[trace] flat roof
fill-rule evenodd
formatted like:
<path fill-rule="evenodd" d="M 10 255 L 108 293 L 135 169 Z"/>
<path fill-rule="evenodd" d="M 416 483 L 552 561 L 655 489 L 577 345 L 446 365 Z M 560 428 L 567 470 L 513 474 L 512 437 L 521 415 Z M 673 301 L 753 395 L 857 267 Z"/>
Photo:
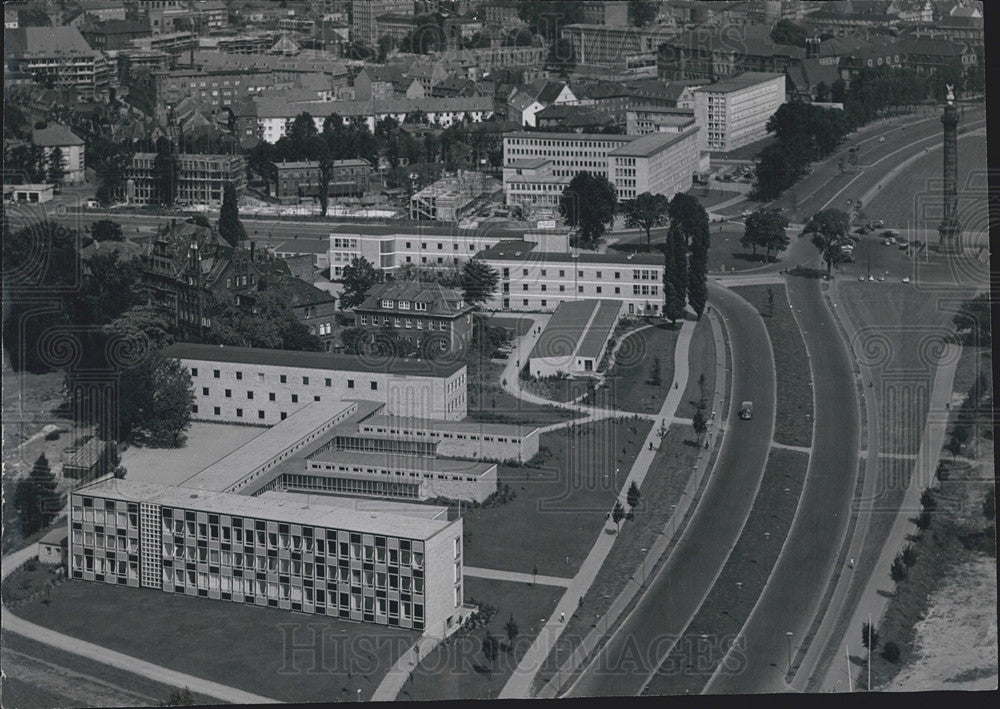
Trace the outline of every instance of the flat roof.
<path fill-rule="evenodd" d="M 91 495 L 132 502 L 144 502 L 209 513 L 246 517 L 285 523 L 317 526 L 363 533 L 427 540 L 459 520 L 451 522 L 383 512 L 362 511 L 313 503 L 313 495 L 292 499 L 266 498 L 133 481 L 111 478 L 72 491 L 74 495 Z"/>
<path fill-rule="evenodd" d="M 448 377 L 466 368 L 464 363 L 421 359 L 405 359 L 395 357 L 377 361 L 353 355 L 322 352 L 308 352 L 179 342 L 162 349 L 161 353 L 164 357 L 199 361 L 299 368 L 321 369 L 336 371 L 395 374 L 432 377 Z"/>
<path fill-rule="evenodd" d="M 324 402 L 309 402 L 282 421 L 264 430 L 256 437 L 180 483 L 186 487 L 222 491 L 239 482 L 253 470 L 346 410 L 354 409 L 356 405 L 352 402 L 342 401 Z"/>
<path fill-rule="evenodd" d="M 331 236 L 338 235 L 403 236 L 412 236 L 416 237 L 429 236 L 447 236 L 461 238 L 467 238 L 493 236 L 499 239 L 522 239 L 524 231 L 504 229 L 487 222 L 477 229 L 465 229 L 458 227 L 456 222 L 421 222 L 412 224 L 390 224 L 386 225 L 366 224 L 341 224 L 331 227 Z"/>
<path fill-rule="evenodd" d="M 538 429 L 540 426 L 529 424 L 513 424 L 470 421 L 453 421 L 379 414 L 360 422 L 369 425 L 437 431 L 481 433 L 492 435 L 525 436 Z"/>
<path fill-rule="evenodd" d="M 751 86 L 773 80 L 784 76 L 784 74 L 768 72 L 746 72 L 712 84 L 700 86 L 693 91 L 698 92 L 727 93 L 745 89 Z"/>
<path fill-rule="evenodd" d="M 543 263 L 554 263 L 567 264 L 571 263 L 606 264 L 610 266 L 663 266 L 663 258 L 661 254 L 643 253 L 626 254 L 616 253 L 576 252 L 575 257 L 569 253 L 533 251 L 537 244 L 524 241 L 504 241 L 479 252 L 476 257 L 490 260 L 527 261 Z"/>
<path fill-rule="evenodd" d="M 324 505 L 337 509 L 350 510 L 363 513 L 380 513 L 425 519 L 438 519 L 447 520 L 449 508 L 442 506 L 404 502 L 374 498 L 337 496 L 313 492 L 301 492 L 278 490 L 270 490 L 256 497 L 264 499 L 286 500 L 295 502 Z"/>
<path fill-rule="evenodd" d="M 591 317 L 601 301 L 591 299 L 574 301 L 563 301 L 557 307 L 531 352 L 528 359 L 551 357 L 567 357 L 575 355 Z"/>
<path fill-rule="evenodd" d="M 309 457 L 306 461 L 311 462 L 387 468 L 423 472 L 458 473 L 477 476 L 482 475 L 497 467 L 495 463 L 431 457 L 427 456 L 413 456 L 395 453 L 387 453 L 326 450 Z"/>
<path fill-rule="evenodd" d="M 329 249 L 329 241 L 325 238 L 321 238 L 317 240 L 307 239 L 302 239 L 290 240 L 282 242 L 273 248 L 276 253 L 317 254 L 326 254 Z"/>
<path fill-rule="evenodd" d="M 608 156 L 648 157 L 688 138 L 697 133 L 700 127 L 694 126 L 681 132 L 654 132 L 642 136 L 633 142 L 622 146 L 611 151 Z"/>
<path fill-rule="evenodd" d="M 623 306 L 623 302 L 607 299 L 603 299 L 588 327 L 577 351 L 577 356 L 596 359 L 602 352 L 611 335 L 613 329 Z"/>
<path fill-rule="evenodd" d="M 504 134 L 504 139 L 515 138 L 529 138 L 547 140 L 599 141 L 627 143 L 638 139 L 640 136 L 621 134 L 594 134 L 569 132 L 565 133 L 541 131 L 517 131 Z"/>

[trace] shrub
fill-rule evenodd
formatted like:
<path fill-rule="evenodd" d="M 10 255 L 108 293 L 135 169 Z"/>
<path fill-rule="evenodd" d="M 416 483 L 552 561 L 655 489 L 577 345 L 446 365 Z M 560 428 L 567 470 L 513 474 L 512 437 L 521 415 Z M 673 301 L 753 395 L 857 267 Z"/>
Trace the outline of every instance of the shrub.
<path fill-rule="evenodd" d="M 900 649 L 897 643 L 893 641 L 888 641 L 883 645 L 882 657 L 889 662 L 894 664 L 898 662 L 900 658 Z"/>
<path fill-rule="evenodd" d="M 918 553 L 915 547 L 909 544 L 903 548 L 901 557 L 904 564 L 908 567 L 914 566 L 918 558 Z"/>
<path fill-rule="evenodd" d="M 869 641 L 873 652 L 878 646 L 879 640 L 879 634 L 877 630 L 869 625 L 869 623 L 865 622 L 862 628 L 862 644 L 865 648 L 869 648 Z"/>
<path fill-rule="evenodd" d="M 56 429 L 52 431 L 45 435 L 45 440 L 51 441 L 58 440 L 62 433 L 61 429 Z"/>
<path fill-rule="evenodd" d="M 904 561 L 902 554 L 897 554 L 892 563 L 890 573 L 892 580 L 897 584 L 905 580 L 907 573 L 907 567 Z"/>
<path fill-rule="evenodd" d="M 921 531 L 925 531 L 930 527 L 931 521 L 931 515 L 929 511 L 923 510 L 918 517 L 916 521 L 916 525 Z"/>

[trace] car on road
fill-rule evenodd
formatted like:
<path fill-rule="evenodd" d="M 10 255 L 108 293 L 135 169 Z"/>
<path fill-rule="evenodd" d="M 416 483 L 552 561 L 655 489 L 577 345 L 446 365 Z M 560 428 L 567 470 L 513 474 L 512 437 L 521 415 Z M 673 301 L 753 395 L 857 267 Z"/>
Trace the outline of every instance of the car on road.
<path fill-rule="evenodd" d="M 903 277 L 902 279 L 902 283 L 910 283 L 910 278 L 908 277 Z"/>
<path fill-rule="evenodd" d="M 886 139 L 885 136 L 881 136 L 878 138 L 878 142 L 880 143 L 884 143 Z"/>
<path fill-rule="evenodd" d="M 858 145 L 854 145 L 849 148 L 849 152 L 857 152 L 859 151 L 859 147 Z"/>
<path fill-rule="evenodd" d="M 744 401 L 741 405 L 739 411 L 739 418 L 743 420 L 751 420 L 753 413 L 753 401 Z"/>

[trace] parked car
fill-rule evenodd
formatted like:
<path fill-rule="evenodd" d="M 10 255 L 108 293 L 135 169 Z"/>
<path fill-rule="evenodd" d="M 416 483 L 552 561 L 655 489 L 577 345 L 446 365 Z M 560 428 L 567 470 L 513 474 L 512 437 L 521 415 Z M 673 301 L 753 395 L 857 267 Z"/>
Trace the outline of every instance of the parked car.
<path fill-rule="evenodd" d="M 749 420 L 752 418 L 753 410 L 753 401 L 744 401 L 741 405 L 739 412 L 739 418 L 743 420 Z"/>

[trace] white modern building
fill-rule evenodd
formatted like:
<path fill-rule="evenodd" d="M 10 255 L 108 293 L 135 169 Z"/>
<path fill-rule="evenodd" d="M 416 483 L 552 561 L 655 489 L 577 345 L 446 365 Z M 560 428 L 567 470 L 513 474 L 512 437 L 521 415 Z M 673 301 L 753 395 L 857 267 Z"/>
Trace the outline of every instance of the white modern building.
<path fill-rule="evenodd" d="M 770 118 L 786 100 L 785 74 L 762 72 L 747 72 L 695 89 L 695 117 L 697 125 L 701 129 L 700 148 L 711 152 L 728 152 L 762 139 L 767 135 L 766 124 Z"/>
<path fill-rule="evenodd" d="M 561 302 L 548 322 L 529 356 L 528 367 L 531 377 L 542 378 L 560 375 L 577 376 L 595 376 L 612 334 L 624 310 L 622 301 L 607 299 L 585 299 Z"/>
<path fill-rule="evenodd" d="M 505 241 L 476 255 L 500 273 L 500 289 L 484 307 L 489 310 L 550 312 L 566 301 L 589 299 L 611 299 L 621 301 L 628 315 L 658 315 L 662 312 L 663 296 L 663 257 L 658 254 L 634 254 L 579 252 L 545 252 L 529 241 Z"/>

